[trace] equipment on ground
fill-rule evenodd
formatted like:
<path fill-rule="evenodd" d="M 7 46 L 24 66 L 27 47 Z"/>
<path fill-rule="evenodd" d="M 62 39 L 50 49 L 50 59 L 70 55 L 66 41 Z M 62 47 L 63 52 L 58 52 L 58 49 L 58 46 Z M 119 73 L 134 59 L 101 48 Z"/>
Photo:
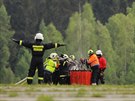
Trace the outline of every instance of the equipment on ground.
<path fill-rule="evenodd" d="M 25 77 L 25 78 L 14 84 L 17 85 L 24 83 L 27 79 L 27 77 Z"/>

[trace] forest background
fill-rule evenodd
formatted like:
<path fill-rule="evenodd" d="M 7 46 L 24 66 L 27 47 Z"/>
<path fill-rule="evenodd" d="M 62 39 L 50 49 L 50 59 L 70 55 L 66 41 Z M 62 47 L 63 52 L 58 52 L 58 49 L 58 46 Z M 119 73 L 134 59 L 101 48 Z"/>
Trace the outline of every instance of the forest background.
<path fill-rule="evenodd" d="M 98 49 L 102 50 L 104 55 L 107 60 L 107 69 L 105 73 L 106 79 L 107 84 L 135 84 L 135 4 L 134 0 L 0 0 L 0 83 L 14 83 L 22 79 L 27 76 L 28 71 L 31 57 L 31 54 L 29 50 L 14 43 L 11 39 L 12 38 L 27 40 L 33 41 L 34 37 L 37 32 L 43 33 L 45 37 L 45 43 L 52 42 L 66 43 L 68 45 L 65 47 L 61 47 L 57 49 L 52 49 L 45 52 L 44 59 L 52 52 L 57 52 L 58 54 L 65 53 L 69 55 L 74 54 L 78 60 L 83 57 L 83 58 L 87 58 L 87 52 L 90 47 L 95 51 Z"/>

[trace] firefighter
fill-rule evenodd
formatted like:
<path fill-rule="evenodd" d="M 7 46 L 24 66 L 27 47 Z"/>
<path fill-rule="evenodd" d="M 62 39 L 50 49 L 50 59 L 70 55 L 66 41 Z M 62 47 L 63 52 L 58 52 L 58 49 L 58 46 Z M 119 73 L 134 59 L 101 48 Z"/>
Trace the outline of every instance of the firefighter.
<path fill-rule="evenodd" d="M 11 39 L 18 44 L 30 49 L 31 49 L 32 53 L 32 57 L 30 66 L 28 74 L 27 81 L 28 84 L 32 84 L 33 80 L 33 77 L 35 74 L 36 69 L 38 69 L 38 82 L 40 85 L 43 81 L 43 73 L 44 75 L 43 71 L 44 73 L 43 66 L 43 55 L 45 50 L 58 47 L 60 46 L 64 46 L 66 44 L 51 43 L 49 43 L 45 44 L 41 42 L 44 40 L 43 34 L 39 33 L 38 33 L 35 35 L 34 42 L 30 42 L 22 40 Z"/>
<path fill-rule="evenodd" d="M 96 53 L 97 56 L 99 61 L 100 66 L 99 67 L 99 73 L 98 74 L 97 85 L 100 79 L 101 84 L 104 84 L 105 83 L 104 76 L 104 72 L 106 68 L 106 64 L 107 64 L 105 57 L 104 58 L 103 54 L 101 50 L 97 50 Z"/>
<path fill-rule="evenodd" d="M 52 78 L 53 74 L 58 66 L 59 66 L 58 63 L 59 63 L 58 60 L 58 54 L 56 53 L 51 53 L 49 57 L 48 57 L 44 63 L 45 70 L 44 75 L 44 82 L 50 84 L 52 84 Z"/>
<path fill-rule="evenodd" d="M 92 85 L 97 85 L 97 84 L 96 81 L 97 83 L 97 79 L 99 68 L 99 63 L 98 59 L 96 55 L 91 48 L 88 52 L 89 58 L 87 61 L 87 64 L 91 67 L 92 71 Z"/>
<path fill-rule="evenodd" d="M 60 76 L 59 83 L 62 84 L 70 84 L 69 70 L 69 59 L 68 61 L 69 58 L 67 54 L 61 54 L 60 59 L 60 64 L 59 68 L 60 72 Z"/>
<path fill-rule="evenodd" d="M 69 70 L 81 70 L 81 66 L 80 68 L 79 63 L 76 59 L 74 55 L 70 55 L 69 58 Z"/>
<path fill-rule="evenodd" d="M 76 59 L 74 55 L 70 55 L 69 58 L 73 60 L 75 60 Z"/>
<path fill-rule="evenodd" d="M 59 82 L 59 74 L 60 76 L 59 68 L 60 64 L 59 57 L 58 55 L 57 62 L 57 66 L 55 70 L 52 75 L 52 80 L 53 84 L 57 85 Z"/>

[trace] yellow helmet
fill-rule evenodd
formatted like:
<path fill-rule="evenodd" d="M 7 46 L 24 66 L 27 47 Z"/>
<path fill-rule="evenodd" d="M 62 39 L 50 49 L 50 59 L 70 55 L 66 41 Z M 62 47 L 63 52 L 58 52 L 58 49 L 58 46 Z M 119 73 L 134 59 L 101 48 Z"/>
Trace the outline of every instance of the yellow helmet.
<path fill-rule="evenodd" d="M 75 60 L 75 56 L 73 55 L 68 56 L 73 60 Z"/>
<path fill-rule="evenodd" d="M 89 50 L 88 51 L 88 55 L 90 55 L 94 53 L 95 52 L 91 49 Z"/>

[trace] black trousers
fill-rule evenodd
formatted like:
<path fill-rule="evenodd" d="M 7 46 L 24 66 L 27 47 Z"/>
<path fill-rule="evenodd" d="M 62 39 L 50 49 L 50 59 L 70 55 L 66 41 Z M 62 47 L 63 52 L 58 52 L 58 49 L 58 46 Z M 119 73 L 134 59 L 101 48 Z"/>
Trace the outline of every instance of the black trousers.
<path fill-rule="evenodd" d="M 41 57 L 32 57 L 32 58 L 29 70 L 28 75 L 27 83 L 30 84 L 32 84 L 33 78 L 33 77 L 35 74 L 36 68 L 38 71 L 38 82 L 40 85 L 43 81 L 44 70 L 43 67 L 43 58 Z"/>
<path fill-rule="evenodd" d="M 98 75 L 99 69 L 99 65 L 94 65 L 96 66 L 91 67 L 92 71 L 92 78 L 91 82 L 93 83 L 97 83 Z"/>
<path fill-rule="evenodd" d="M 97 84 L 99 84 L 99 80 L 101 84 L 104 84 L 105 82 L 104 75 L 105 67 L 104 69 L 100 70 L 102 69 L 99 69 L 97 81 Z"/>
<path fill-rule="evenodd" d="M 44 70 L 44 83 L 47 84 L 52 84 L 52 73 L 46 70 Z"/>
<path fill-rule="evenodd" d="M 59 82 L 60 76 L 60 72 L 61 71 L 57 70 L 52 74 L 52 80 L 53 84 L 57 85 Z"/>
<path fill-rule="evenodd" d="M 70 84 L 70 80 L 69 71 L 60 71 L 60 75 L 59 84 L 63 84 L 68 85 Z"/>
<path fill-rule="evenodd" d="M 66 75 L 64 77 L 60 77 L 59 82 L 59 84 L 68 85 L 70 84 L 70 76 Z"/>

